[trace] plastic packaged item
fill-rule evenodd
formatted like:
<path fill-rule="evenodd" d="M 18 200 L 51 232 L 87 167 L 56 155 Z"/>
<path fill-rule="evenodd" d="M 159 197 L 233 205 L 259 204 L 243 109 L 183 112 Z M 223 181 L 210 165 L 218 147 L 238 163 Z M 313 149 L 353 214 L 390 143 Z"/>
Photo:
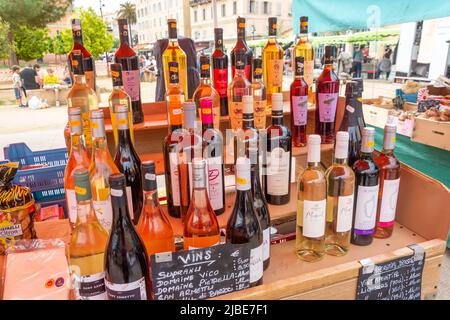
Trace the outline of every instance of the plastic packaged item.
<path fill-rule="evenodd" d="M 18 170 L 18 163 L 8 163 L 4 164 L 0 164 L 0 255 L 3 255 L 8 247 L 12 246 L 17 239 L 30 239 L 34 237 L 33 218 L 35 211 L 35 205 L 34 200 L 29 188 L 18 185 L 14 185 L 12 182 Z"/>
<path fill-rule="evenodd" d="M 6 260 L 4 264 L 4 283 L 3 300 L 68 300 L 70 296 L 71 282 L 65 244 L 61 239 L 44 240 L 40 239 L 32 240 L 18 240 L 15 245 L 7 250 Z"/>

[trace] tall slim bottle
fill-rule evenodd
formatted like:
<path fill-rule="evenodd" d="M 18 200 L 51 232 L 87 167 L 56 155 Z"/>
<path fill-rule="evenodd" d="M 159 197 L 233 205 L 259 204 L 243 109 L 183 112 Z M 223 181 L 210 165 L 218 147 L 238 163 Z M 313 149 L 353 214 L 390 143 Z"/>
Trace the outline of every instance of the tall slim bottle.
<path fill-rule="evenodd" d="M 128 109 L 130 129 L 133 143 L 134 141 L 133 121 L 131 109 L 132 110 L 131 100 L 129 96 L 126 92 L 123 86 L 122 65 L 118 63 L 110 64 L 112 83 L 113 88 L 111 93 L 109 97 L 109 106 L 110 110 L 111 122 L 113 129 L 113 133 L 116 146 L 118 141 L 117 126 L 117 120 L 116 118 L 117 108 L 122 105 L 127 105 Z"/>
<path fill-rule="evenodd" d="M 239 157 L 236 162 L 236 197 L 234 207 L 231 215 L 228 221 L 226 231 L 226 239 L 227 243 L 236 244 L 244 244 L 251 243 L 250 262 L 250 287 L 262 284 L 263 280 L 263 232 L 254 206 L 251 188 L 250 160 L 247 158 Z"/>
<path fill-rule="evenodd" d="M 223 42 L 223 28 L 214 28 L 215 42 L 215 49 L 212 55 L 213 71 L 213 85 L 219 94 L 220 98 L 220 115 L 224 116 L 228 115 L 228 97 L 227 93 L 228 87 L 228 57 L 224 51 Z"/>
<path fill-rule="evenodd" d="M 294 67 L 297 56 L 298 57 L 304 57 L 304 78 L 309 88 L 309 92 L 310 102 L 313 102 L 313 94 L 312 89 L 314 78 L 314 52 L 313 47 L 311 43 L 308 39 L 308 30 L 309 24 L 308 17 L 302 16 L 300 19 L 300 32 L 299 39 L 293 51 L 292 63 Z"/>
<path fill-rule="evenodd" d="M 298 190 L 297 219 L 296 250 L 297 256 L 301 259 L 308 262 L 314 262 L 322 259 L 325 253 L 325 235 L 326 213 L 327 185 L 325 174 L 321 168 L 320 161 L 321 142 L 319 135 L 309 135 L 307 145 L 308 150 L 307 161 L 307 167 L 299 177 Z"/>
<path fill-rule="evenodd" d="M 208 247 L 216 245 L 220 243 L 220 228 L 215 214 L 211 206 L 207 193 L 206 160 L 202 159 L 193 159 L 193 192 L 191 197 L 191 201 L 184 225 L 184 250 L 189 250 Z"/>
<path fill-rule="evenodd" d="M 264 80 L 265 85 L 267 89 L 267 101 L 268 111 L 271 112 L 272 98 L 272 93 L 281 93 L 282 91 L 283 78 L 284 56 L 284 52 L 282 48 L 279 44 L 276 39 L 278 27 L 276 17 L 268 17 L 269 29 L 269 36 L 268 41 L 265 46 L 263 50 Z"/>
<path fill-rule="evenodd" d="M 223 140 L 222 133 L 218 130 L 214 128 L 213 102 L 211 98 L 207 97 L 201 99 L 200 102 L 202 114 L 202 134 L 204 143 L 203 152 L 203 158 L 207 160 L 208 176 L 208 187 L 210 203 L 217 216 L 225 212 L 225 186 L 224 177 L 225 173 L 224 166 Z"/>
<path fill-rule="evenodd" d="M 245 75 L 245 67 L 246 69 L 245 60 L 246 58 L 245 53 L 242 49 L 234 53 L 235 69 L 235 74 L 233 71 L 233 79 L 228 87 L 228 104 L 230 120 L 231 129 L 235 130 L 242 128 L 243 102 L 243 96 L 247 96 L 252 94 L 251 83 L 247 79 Z"/>
<path fill-rule="evenodd" d="M 164 162 L 166 170 L 165 175 L 168 211 L 170 216 L 180 218 L 181 216 L 180 195 L 179 166 L 179 154 L 182 150 L 182 146 L 181 142 L 183 137 L 182 123 L 183 119 L 183 111 L 182 107 L 185 97 L 179 83 L 179 71 L 177 62 L 171 62 L 168 64 L 169 68 L 170 86 L 166 93 L 167 108 L 169 124 L 169 133 L 165 138 L 163 144 L 163 150 Z"/>
<path fill-rule="evenodd" d="M 266 129 L 266 121 L 267 115 L 266 111 L 267 105 L 267 91 L 262 79 L 263 71 L 263 63 L 261 58 L 253 58 L 253 82 L 251 86 L 252 87 L 254 102 L 254 121 L 256 129 Z"/>
<path fill-rule="evenodd" d="M 373 161 L 372 154 L 374 150 L 374 140 L 375 132 L 374 128 L 365 127 L 363 131 L 362 140 L 362 144 L 359 159 L 354 163 L 353 168 L 356 177 L 355 190 L 355 199 L 351 243 L 363 246 L 368 245 L 372 243 L 375 230 L 379 187 L 379 177 L 380 173 L 377 164 Z"/>
<path fill-rule="evenodd" d="M 336 47 L 332 46 L 325 46 L 324 68 L 321 74 L 316 81 L 316 96 L 315 129 L 315 133 L 321 135 L 322 144 L 330 144 L 335 142 L 335 119 L 339 93 L 339 87 L 340 81 L 333 69 L 333 61 L 336 57 Z"/>
<path fill-rule="evenodd" d="M 74 83 L 67 96 L 68 104 L 69 109 L 75 107 L 79 107 L 81 111 L 83 130 L 84 138 L 85 136 L 86 148 L 90 154 L 92 147 L 92 135 L 89 111 L 98 109 L 98 102 L 96 93 L 86 84 L 83 65 L 83 57 L 80 50 L 76 50 L 71 53 L 71 59 L 74 76 Z"/>
<path fill-rule="evenodd" d="M 242 69 L 245 77 L 250 84 L 252 81 L 252 76 L 251 71 L 252 65 L 253 53 L 251 49 L 247 45 L 245 37 L 246 25 L 246 20 L 242 17 L 237 17 L 237 41 L 234 47 L 230 53 L 232 69 L 232 76 L 234 79 L 236 71 L 238 59 L 237 54 L 242 51 L 244 56 L 243 59 L 244 65 Z"/>
<path fill-rule="evenodd" d="M 74 171 L 78 169 L 89 169 L 90 158 L 85 146 L 83 133 L 82 132 L 82 120 L 81 109 L 78 107 L 69 108 L 69 121 L 71 136 L 71 144 L 69 156 L 64 175 L 64 185 L 67 209 L 69 220 L 72 225 L 75 224 L 77 217 L 77 207 L 75 189 Z"/>
<path fill-rule="evenodd" d="M 113 210 L 113 223 L 106 247 L 105 264 L 105 283 L 108 300 L 146 300 L 150 298 L 151 290 L 151 283 L 149 271 L 148 258 L 145 247 L 132 222 L 128 211 L 126 185 L 126 180 L 124 175 L 120 173 L 111 175 L 109 179 L 111 190 L 111 198 Z"/>
<path fill-rule="evenodd" d="M 108 239 L 108 233 L 103 229 L 96 216 L 92 201 L 92 197 L 89 179 L 89 172 L 85 169 L 78 169 L 74 174 L 76 187 L 77 217 L 69 248 L 69 258 L 70 268 L 72 275 L 75 297 L 78 300 L 106 300 L 106 295 L 104 277 L 104 257 L 105 249 Z"/>
<path fill-rule="evenodd" d="M 130 41 L 129 28 L 127 19 L 118 19 L 119 32 L 120 38 L 120 46 L 115 55 L 115 62 L 122 65 L 122 76 L 124 89 L 130 98 L 131 100 L 131 109 L 133 121 L 133 124 L 142 123 L 144 120 L 144 115 L 142 110 L 142 106 L 140 85 L 139 62 L 137 54 L 130 46 Z"/>
<path fill-rule="evenodd" d="M 354 199 L 355 177 L 353 170 L 347 164 L 349 137 L 348 132 L 339 131 L 336 136 L 335 154 L 332 166 L 328 168 L 325 174 L 326 175 L 328 192 L 327 193 L 327 210 L 325 248 L 326 253 L 331 255 L 338 256 L 344 255 L 348 252 L 350 245 L 350 240 L 352 224 Z"/>
<path fill-rule="evenodd" d="M 112 158 L 108 148 L 105 130 L 103 110 L 95 110 L 91 112 L 91 122 L 93 137 L 93 149 L 90 166 L 90 179 L 92 194 L 93 206 L 99 221 L 103 228 L 108 232 L 110 231 L 112 220 L 112 211 L 110 195 L 109 177 L 111 174 L 119 172 Z"/>
<path fill-rule="evenodd" d="M 189 97 L 188 84 L 187 65 L 186 54 L 181 48 L 178 42 L 177 35 L 177 21 L 174 19 L 167 19 L 168 29 L 168 34 L 169 40 L 168 45 L 162 56 L 163 62 L 164 77 L 165 81 L 166 93 L 170 85 L 169 62 L 177 62 L 179 69 L 179 80 L 180 86 L 184 94 L 186 101 Z"/>
<path fill-rule="evenodd" d="M 375 236 L 377 238 L 387 238 L 391 236 L 393 231 L 395 220 L 397 203 L 400 181 L 400 164 L 394 154 L 394 151 L 396 139 L 396 126 L 386 124 L 384 131 L 383 148 L 379 156 L 375 158 L 375 162 L 378 166 L 380 170 L 380 188 L 378 198 L 378 205 Z"/>
<path fill-rule="evenodd" d="M 155 165 L 154 161 L 147 161 L 142 163 L 141 172 L 142 170 L 142 175 L 144 198 L 144 203 L 139 221 L 136 228 L 145 246 L 148 257 L 156 253 L 171 252 L 175 251 L 173 231 L 170 221 L 159 203 L 158 197 Z"/>
<path fill-rule="evenodd" d="M 114 162 L 120 172 L 123 173 L 126 179 L 126 188 L 129 211 L 131 213 L 131 217 L 134 223 L 137 224 L 142 208 L 143 203 L 142 184 L 140 166 L 141 168 L 141 162 L 132 142 L 130 126 L 128 120 L 128 106 L 119 106 L 117 110 L 118 136 L 118 142 L 114 159 Z"/>
<path fill-rule="evenodd" d="M 283 112 L 283 93 L 272 93 L 272 123 L 267 129 L 267 144 L 266 167 L 265 174 L 263 175 L 265 196 L 268 203 L 276 205 L 282 205 L 288 203 L 290 200 L 291 163 L 292 138 L 288 127 L 284 125 Z"/>
<path fill-rule="evenodd" d="M 294 63 L 295 73 L 295 77 L 290 87 L 291 123 L 292 136 L 293 140 L 293 145 L 297 147 L 302 147 L 306 146 L 307 138 L 306 140 L 306 135 L 308 112 L 308 96 L 309 88 L 307 83 L 304 78 L 304 56 L 295 57 Z"/>
<path fill-rule="evenodd" d="M 210 98 L 213 104 L 213 111 L 214 127 L 219 131 L 220 117 L 220 98 L 219 94 L 216 90 L 212 85 L 210 77 L 210 58 L 203 54 L 200 58 L 200 83 L 193 95 L 193 100 L 195 101 L 197 108 L 198 119 L 201 120 L 201 111 L 202 111 L 200 103 L 201 99 L 206 98 Z"/>

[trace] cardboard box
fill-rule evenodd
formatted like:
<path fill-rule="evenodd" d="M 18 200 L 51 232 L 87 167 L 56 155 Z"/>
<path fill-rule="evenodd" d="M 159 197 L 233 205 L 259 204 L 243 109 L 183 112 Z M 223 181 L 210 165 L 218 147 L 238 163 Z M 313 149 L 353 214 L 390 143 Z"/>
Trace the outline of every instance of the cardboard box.
<path fill-rule="evenodd" d="M 411 138 L 413 134 L 414 126 L 414 119 L 407 119 L 403 121 L 399 120 L 397 120 L 397 134 L 403 135 Z"/>
<path fill-rule="evenodd" d="M 412 141 L 417 142 L 450 151 L 450 122 L 441 122 L 423 118 L 417 116 L 415 119 L 414 129 L 412 137 Z"/>
<path fill-rule="evenodd" d="M 430 85 L 427 87 L 430 95 L 436 95 L 445 96 L 449 96 L 450 94 L 450 87 L 435 87 L 432 85 Z"/>
<path fill-rule="evenodd" d="M 363 104 L 363 111 L 365 123 L 379 128 L 384 128 L 388 118 L 391 108 L 386 108 L 373 105 L 369 105 Z"/>

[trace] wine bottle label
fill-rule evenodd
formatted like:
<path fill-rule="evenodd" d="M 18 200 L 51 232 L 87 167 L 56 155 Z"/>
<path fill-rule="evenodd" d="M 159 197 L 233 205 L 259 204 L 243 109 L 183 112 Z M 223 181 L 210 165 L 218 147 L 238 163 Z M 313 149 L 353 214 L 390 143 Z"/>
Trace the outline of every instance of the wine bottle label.
<path fill-rule="evenodd" d="M 308 85 L 310 88 L 313 84 L 314 74 L 314 60 L 304 61 L 304 79 L 305 81 Z"/>
<path fill-rule="evenodd" d="M 127 186 L 126 188 L 127 198 L 128 208 L 130 217 L 133 221 L 134 218 L 134 216 L 133 203 L 132 190 L 130 186 Z"/>
<path fill-rule="evenodd" d="M 194 181 L 195 179 L 194 174 L 193 163 L 189 161 L 188 166 L 189 183 L 190 189 L 190 193 L 191 195 L 196 184 L 200 186 L 206 185 L 204 186 L 206 186 L 208 197 L 209 195 L 209 183 L 208 183 L 205 181 L 203 182 L 200 178 L 200 176 L 196 176 L 198 180 Z M 206 165 L 205 168 L 204 175 L 205 179 L 208 177 L 208 165 Z"/>
<path fill-rule="evenodd" d="M 267 100 L 256 100 L 255 98 L 254 103 L 254 122 L 255 128 L 260 129 L 265 129 L 266 127 L 266 114 Z"/>
<path fill-rule="evenodd" d="M 83 112 L 82 114 L 83 130 L 83 134 L 84 136 L 87 149 L 90 150 L 90 146 L 92 145 L 92 131 L 90 123 L 90 117 L 89 112 Z"/>
<path fill-rule="evenodd" d="M 107 294 L 108 300 L 147 300 L 147 296 L 145 278 L 143 277 L 138 280 L 131 283 L 123 284 L 116 284 L 109 281 L 105 279 L 106 290 Z"/>
<path fill-rule="evenodd" d="M 233 99 L 233 101 L 229 102 L 230 106 L 231 124 L 232 129 L 242 128 L 243 109 L 244 107 L 243 102 L 239 101 L 237 101 Z M 242 96 L 238 98 L 242 99 Z"/>
<path fill-rule="evenodd" d="M 132 70 L 130 71 L 122 71 L 123 83 L 124 88 L 126 92 L 130 97 L 131 101 L 139 101 L 140 97 L 140 85 L 139 70 Z"/>
<path fill-rule="evenodd" d="M 346 232 L 351 230 L 353 213 L 354 201 L 354 194 L 346 196 L 339 196 L 338 201 L 337 221 L 336 224 L 336 232 Z"/>
<path fill-rule="evenodd" d="M 391 227 L 394 223 L 396 212 L 397 200 L 399 191 L 400 179 L 394 180 L 384 180 L 383 187 L 381 205 L 380 210 L 379 227 Z"/>
<path fill-rule="evenodd" d="M 93 274 L 94 275 L 80 276 L 73 273 L 73 281 L 75 296 L 77 300 L 107 300 L 107 297 L 105 285 L 104 272 Z"/>
<path fill-rule="evenodd" d="M 228 69 L 214 69 L 213 73 L 214 79 L 214 88 L 218 91 L 219 95 L 222 98 L 226 98 L 227 96 L 228 82 Z"/>
<path fill-rule="evenodd" d="M 96 90 L 95 79 L 95 72 L 93 71 L 85 71 L 85 77 L 86 83 L 88 87 L 95 91 Z"/>
<path fill-rule="evenodd" d="M 263 244 L 262 244 L 258 247 L 250 250 L 250 283 L 254 283 L 260 280 L 263 276 Z"/>
<path fill-rule="evenodd" d="M 335 117 L 338 99 L 338 93 L 318 93 L 319 107 L 319 114 L 320 122 L 330 123 L 335 121 Z"/>
<path fill-rule="evenodd" d="M 289 194 L 289 183 L 290 185 L 289 176 L 290 152 L 278 147 L 272 150 L 271 152 L 267 152 L 267 190 L 268 194 L 275 196 L 283 196 Z"/>
<path fill-rule="evenodd" d="M 170 170 L 171 184 L 172 189 L 173 205 L 176 206 L 180 206 L 180 195 L 179 182 L 178 161 L 178 157 L 177 153 L 173 152 L 169 153 Z M 192 188 L 191 191 L 192 193 Z"/>
<path fill-rule="evenodd" d="M 223 164 L 222 157 L 207 158 L 208 175 L 209 193 L 209 197 L 211 205 L 214 210 L 218 210 L 223 208 L 224 204 L 224 196 L 223 173 L 222 168 Z"/>
<path fill-rule="evenodd" d="M 325 233 L 326 209 L 326 199 L 319 201 L 314 201 L 304 200 L 303 211 L 303 236 L 311 238 L 315 238 L 322 237 Z"/>
<path fill-rule="evenodd" d="M 376 221 L 377 202 L 378 196 L 379 185 L 375 186 L 358 186 L 358 192 L 356 205 L 354 230 L 355 234 L 362 235 L 368 235 L 373 233 Z"/>
<path fill-rule="evenodd" d="M 109 232 L 111 228 L 112 224 L 112 209 L 111 200 L 109 196 L 108 200 L 102 201 L 93 201 L 93 206 L 96 213 L 96 216 L 101 225 L 105 230 Z"/>
<path fill-rule="evenodd" d="M 251 64 L 245 64 L 244 68 L 243 68 L 245 71 L 245 76 L 246 78 L 250 83 L 251 79 Z M 235 68 L 236 70 L 235 66 L 232 66 L 232 75 L 233 79 L 235 75 Z"/>
<path fill-rule="evenodd" d="M 283 60 L 279 59 L 271 59 L 267 61 L 268 75 L 268 82 L 267 80 L 268 89 L 274 87 L 281 87 L 283 82 Z"/>
<path fill-rule="evenodd" d="M 65 190 L 67 202 L 67 208 L 69 217 L 69 221 L 72 223 L 76 223 L 77 217 L 77 209 L 76 194 L 74 189 L 67 189 Z"/>
<path fill-rule="evenodd" d="M 293 96 L 292 99 L 292 108 L 294 121 L 294 125 L 297 126 L 302 126 L 306 125 L 307 121 L 308 105 L 308 96 Z"/>
<path fill-rule="evenodd" d="M 263 231 L 263 261 L 265 261 L 269 259 L 270 257 L 270 227 L 269 227 L 264 230 Z"/>

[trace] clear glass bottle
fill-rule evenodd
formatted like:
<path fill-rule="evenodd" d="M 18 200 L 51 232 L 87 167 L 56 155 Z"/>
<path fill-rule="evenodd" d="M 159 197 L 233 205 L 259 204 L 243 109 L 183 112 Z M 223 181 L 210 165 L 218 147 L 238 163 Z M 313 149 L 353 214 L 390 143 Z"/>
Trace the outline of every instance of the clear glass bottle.
<path fill-rule="evenodd" d="M 267 104 L 267 91 L 262 79 L 263 69 L 263 62 L 261 58 L 253 58 L 253 82 L 251 86 L 252 87 L 254 102 L 254 120 L 255 128 L 260 130 L 266 128 L 266 120 L 267 116 L 266 112 Z"/>
<path fill-rule="evenodd" d="M 333 164 L 327 169 L 326 174 L 328 192 L 327 193 L 327 218 L 326 229 L 325 250 L 327 254 L 338 256 L 344 255 L 348 252 L 350 245 L 350 240 L 352 224 L 354 199 L 355 177 L 353 170 L 347 165 L 349 138 L 349 133 L 340 131 L 336 136 L 335 154 Z"/>
<path fill-rule="evenodd" d="M 308 262 L 314 262 L 322 259 L 325 253 L 325 235 L 326 213 L 327 185 L 325 174 L 320 164 L 320 149 L 321 140 L 319 135 L 309 135 L 307 144 L 308 148 L 307 163 L 307 167 L 299 177 L 298 192 L 297 217 L 296 248 L 297 256 L 301 259 Z"/>
<path fill-rule="evenodd" d="M 293 50 L 292 65 L 295 66 L 295 61 L 297 57 L 304 57 L 304 76 L 305 80 L 308 85 L 309 89 L 309 101 L 314 103 L 314 96 L 312 91 L 314 78 L 314 52 L 313 47 L 311 43 L 308 39 L 308 30 L 309 24 L 308 17 L 302 16 L 300 19 L 300 32 L 299 39 Z"/>
<path fill-rule="evenodd" d="M 104 282 L 104 255 L 106 246 L 108 239 L 108 233 L 103 229 L 96 216 L 92 201 L 92 197 L 89 179 L 89 172 L 85 169 L 77 169 L 74 174 L 76 188 L 77 214 L 77 219 L 72 234 L 69 250 L 69 263 L 73 281 L 75 298 L 78 300 L 107 300 Z"/>

